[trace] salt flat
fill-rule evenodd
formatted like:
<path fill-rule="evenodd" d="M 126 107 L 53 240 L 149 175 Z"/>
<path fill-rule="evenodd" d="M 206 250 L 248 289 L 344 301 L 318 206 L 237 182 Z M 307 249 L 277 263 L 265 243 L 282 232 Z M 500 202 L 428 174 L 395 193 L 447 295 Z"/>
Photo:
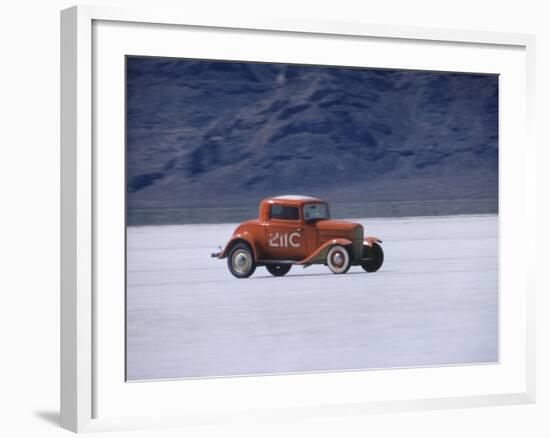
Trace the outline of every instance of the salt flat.
<path fill-rule="evenodd" d="M 236 279 L 228 272 L 225 260 L 212 259 L 209 254 L 227 242 L 236 224 L 128 227 L 127 240 L 127 379 L 134 380 L 378 368 L 423 366 L 494 362 L 498 360 L 498 217 L 493 215 L 376 219 L 352 219 L 364 225 L 365 234 L 379 237 L 384 240 L 385 264 L 377 273 L 366 273 L 359 267 L 352 267 L 346 275 L 333 275 L 326 266 L 294 267 L 285 277 L 274 278 L 262 266 L 248 279 Z"/>

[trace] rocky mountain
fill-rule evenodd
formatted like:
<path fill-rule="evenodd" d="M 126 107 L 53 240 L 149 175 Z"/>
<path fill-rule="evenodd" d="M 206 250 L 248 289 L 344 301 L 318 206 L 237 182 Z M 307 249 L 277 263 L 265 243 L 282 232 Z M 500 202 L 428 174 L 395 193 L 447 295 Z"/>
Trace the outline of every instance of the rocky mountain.
<path fill-rule="evenodd" d="M 333 202 L 407 201 L 471 199 L 498 199 L 498 77 L 494 75 L 255 63 L 128 57 L 127 62 L 127 185 L 129 209 L 226 206 L 256 204 L 261 197 L 285 193 L 301 193 L 325 197 Z"/>

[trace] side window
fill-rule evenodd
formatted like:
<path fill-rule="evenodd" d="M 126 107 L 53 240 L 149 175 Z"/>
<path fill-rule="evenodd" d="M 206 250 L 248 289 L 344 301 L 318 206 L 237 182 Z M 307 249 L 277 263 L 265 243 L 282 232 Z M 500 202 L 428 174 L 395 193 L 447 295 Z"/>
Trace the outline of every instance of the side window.
<path fill-rule="evenodd" d="M 275 204 L 271 206 L 270 215 L 270 219 L 296 220 L 299 220 L 299 208 L 292 206 L 287 206 Z"/>

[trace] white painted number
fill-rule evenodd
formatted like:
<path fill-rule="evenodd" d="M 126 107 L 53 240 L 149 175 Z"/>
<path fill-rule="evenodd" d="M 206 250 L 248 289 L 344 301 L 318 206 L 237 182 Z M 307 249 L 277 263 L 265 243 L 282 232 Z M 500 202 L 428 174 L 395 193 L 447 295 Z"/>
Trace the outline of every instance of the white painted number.
<path fill-rule="evenodd" d="M 294 232 L 289 235 L 288 233 L 282 233 L 276 232 L 274 233 L 270 233 L 269 240 L 269 246 L 274 247 L 286 247 L 290 246 L 295 248 L 300 246 L 300 240 L 299 242 L 300 235 L 298 232 Z"/>
<path fill-rule="evenodd" d="M 296 241 L 293 241 L 293 239 L 298 239 L 300 238 L 300 234 L 297 232 L 293 232 L 295 233 L 290 234 L 289 239 L 290 246 L 295 247 L 299 247 L 300 245 L 299 239 L 296 243 Z"/>

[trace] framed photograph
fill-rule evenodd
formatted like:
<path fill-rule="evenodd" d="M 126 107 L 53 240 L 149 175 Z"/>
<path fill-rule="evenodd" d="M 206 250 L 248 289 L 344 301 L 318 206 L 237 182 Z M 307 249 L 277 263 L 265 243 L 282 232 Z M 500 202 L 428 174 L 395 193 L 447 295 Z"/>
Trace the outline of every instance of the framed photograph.
<path fill-rule="evenodd" d="M 534 36 L 524 35 L 300 20 L 248 19 L 78 6 L 61 13 L 62 135 L 62 394 L 61 424 L 72 431 L 94 431 L 125 427 L 204 424 L 250 418 L 269 419 L 534 402 L 534 288 L 528 256 L 535 244 L 535 147 L 532 136 Z"/>

